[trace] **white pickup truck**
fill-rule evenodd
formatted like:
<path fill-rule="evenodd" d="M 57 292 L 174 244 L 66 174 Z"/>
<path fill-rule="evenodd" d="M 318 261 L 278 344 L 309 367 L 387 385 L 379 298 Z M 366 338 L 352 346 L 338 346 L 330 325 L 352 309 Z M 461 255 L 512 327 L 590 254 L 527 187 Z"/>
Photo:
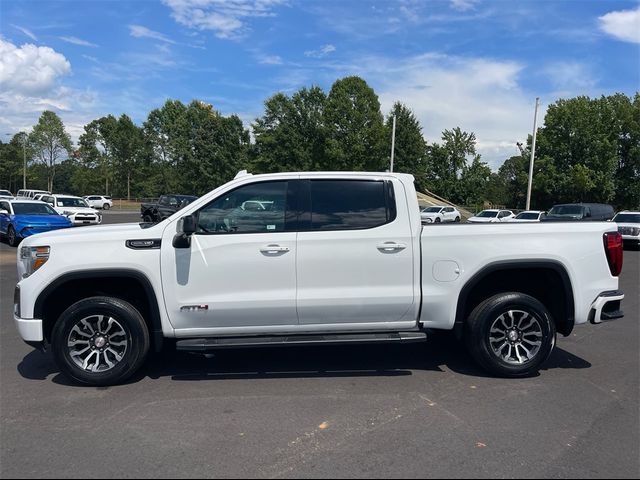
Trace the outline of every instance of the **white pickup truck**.
<path fill-rule="evenodd" d="M 19 281 L 15 291 L 14 320 L 23 339 L 35 348 L 51 347 L 60 370 L 82 384 L 105 385 L 121 383 L 141 367 L 150 349 L 160 350 L 167 342 L 181 350 L 203 352 L 223 348 L 325 344 L 425 341 L 431 330 L 453 330 L 465 341 L 474 359 L 491 374 L 508 377 L 527 375 L 537 371 L 550 354 L 556 342 L 556 332 L 568 336 L 576 324 L 620 318 L 623 293 L 618 290 L 618 276 L 622 267 L 622 242 L 615 223 L 578 223 L 455 225 L 423 229 L 412 175 L 388 173 L 287 173 L 255 176 L 241 172 L 234 180 L 205 195 L 157 225 L 124 224 L 42 234 L 25 239 L 17 254 Z M 264 208 L 242 208 L 249 203 L 260 203 Z"/>

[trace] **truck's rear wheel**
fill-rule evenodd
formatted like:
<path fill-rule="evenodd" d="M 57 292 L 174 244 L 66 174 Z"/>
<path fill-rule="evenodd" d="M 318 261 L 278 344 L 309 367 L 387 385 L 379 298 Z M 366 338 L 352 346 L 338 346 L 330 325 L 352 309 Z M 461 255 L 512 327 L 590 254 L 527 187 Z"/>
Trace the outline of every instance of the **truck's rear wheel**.
<path fill-rule="evenodd" d="M 109 297 L 92 297 L 75 303 L 64 312 L 54 327 L 51 342 L 55 360 L 62 373 L 82 384 L 98 386 L 114 385 L 124 382 L 140 368 L 148 354 L 150 342 L 148 329 L 140 313 L 129 303 L 120 299 Z"/>
<path fill-rule="evenodd" d="M 556 329 L 550 313 L 544 305 L 533 297 L 520 293 L 501 293 L 486 300 L 476 307 L 467 320 L 465 336 L 467 347 L 475 360 L 486 370 L 495 375 L 506 377 L 516 377 L 534 374 L 548 358 L 554 348 L 556 339 Z"/>

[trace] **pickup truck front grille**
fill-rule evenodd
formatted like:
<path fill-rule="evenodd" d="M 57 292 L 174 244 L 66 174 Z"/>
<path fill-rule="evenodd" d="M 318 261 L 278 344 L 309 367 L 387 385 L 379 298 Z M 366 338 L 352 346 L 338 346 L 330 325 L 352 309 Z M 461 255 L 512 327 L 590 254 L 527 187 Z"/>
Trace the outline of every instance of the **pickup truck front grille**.
<path fill-rule="evenodd" d="M 75 215 L 75 220 L 80 221 L 94 221 L 98 218 L 95 216 L 88 216 L 82 215 L 84 216 L 77 215 L 76 217 Z"/>
<path fill-rule="evenodd" d="M 623 235 L 640 236 L 640 227 L 630 227 L 622 226 L 617 230 Z"/>

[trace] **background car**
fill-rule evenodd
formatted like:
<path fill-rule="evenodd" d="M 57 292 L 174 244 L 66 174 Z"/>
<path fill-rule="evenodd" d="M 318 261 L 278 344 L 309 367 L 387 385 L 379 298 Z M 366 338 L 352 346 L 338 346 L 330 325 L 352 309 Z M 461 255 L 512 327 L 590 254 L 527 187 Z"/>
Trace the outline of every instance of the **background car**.
<path fill-rule="evenodd" d="M 51 195 L 51 192 L 49 192 L 45 190 L 31 190 L 27 189 L 25 190 L 18 190 L 18 193 L 16 193 L 16 198 L 26 198 L 31 199 L 40 193 L 46 193 L 47 195 Z"/>
<path fill-rule="evenodd" d="M 197 196 L 183 195 L 162 195 L 159 199 L 157 203 L 141 203 L 141 217 L 145 223 L 153 223 L 160 222 L 172 215 L 186 206 L 190 203 L 198 198 Z"/>
<path fill-rule="evenodd" d="M 448 206 L 434 206 L 432 207 L 427 207 L 421 211 L 421 218 L 423 224 L 450 222 L 460 222 L 461 218 L 461 214 L 456 208 Z"/>
<path fill-rule="evenodd" d="M 90 207 L 98 209 L 109 210 L 113 205 L 112 197 L 108 196 L 93 195 L 91 196 L 85 196 L 84 198 L 87 203 Z"/>
<path fill-rule="evenodd" d="M 94 225 L 99 224 L 103 221 L 101 214 L 89 206 L 85 200 L 79 197 L 67 195 L 50 195 L 42 198 L 43 201 L 49 204 L 60 214 L 69 218 L 74 225 Z"/>
<path fill-rule="evenodd" d="M 575 204 L 564 204 L 556 205 L 549 211 L 547 215 L 542 221 L 606 221 L 611 220 L 614 216 L 615 211 L 613 207 L 607 204 L 587 203 L 577 203 Z"/>
<path fill-rule="evenodd" d="M 8 197 L 13 198 L 13 194 L 8 190 L 0 190 L 0 197 Z"/>
<path fill-rule="evenodd" d="M 625 245 L 640 247 L 640 211 L 621 211 L 612 220 L 618 224 L 618 230 L 622 235 Z"/>
<path fill-rule="evenodd" d="M 483 211 L 472 217 L 467 220 L 470 223 L 493 223 L 508 222 L 512 219 L 515 218 L 515 214 L 509 210 L 489 209 Z"/>
<path fill-rule="evenodd" d="M 71 227 L 72 225 L 71 221 L 67 218 L 58 214 L 50 205 L 39 201 L 16 199 L 14 200 L 0 200 L 0 236 L 7 236 L 10 246 L 17 246 L 23 238 L 39 233 Z"/>
<path fill-rule="evenodd" d="M 528 210 L 529 211 L 524 211 L 518 214 L 513 218 L 509 220 L 509 222 L 516 223 L 531 223 L 540 222 L 542 218 L 546 217 L 546 212 L 542 211 Z"/>

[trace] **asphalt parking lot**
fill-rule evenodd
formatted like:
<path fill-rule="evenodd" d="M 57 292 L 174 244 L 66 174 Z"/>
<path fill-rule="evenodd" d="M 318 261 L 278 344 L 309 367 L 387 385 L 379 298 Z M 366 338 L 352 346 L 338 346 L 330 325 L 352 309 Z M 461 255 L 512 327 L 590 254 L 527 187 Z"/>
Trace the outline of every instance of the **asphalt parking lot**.
<path fill-rule="evenodd" d="M 476 368 L 462 347 L 447 334 L 436 335 L 425 345 L 346 347 L 228 351 L 209 358 L 189 354 L 167 353 L 151 358 L 144 370 L 127 385 L 108 388 L 76 387 L 58 373 L 50 355 L 33 351 L 20 340 L 12 320 L 12 295 L 16 280 L 15 250 L 3 242 L 0 246 L 0 477 L 53 477 L 100 478 L 163 477 L 412 477 L 537 478 L 541 477 L 632 478 L 640 477 L 640 251 L 626 251 L 621 287 L 627 295 L 623 305 L 627 317 L 606 325 L 578 327 L 570 338 L 562 339 L 546 367 L 536 378 L 510 380 L 489 378 Z M 105 223 L 138 220 L 137 214 L 105 212 Z"/>

